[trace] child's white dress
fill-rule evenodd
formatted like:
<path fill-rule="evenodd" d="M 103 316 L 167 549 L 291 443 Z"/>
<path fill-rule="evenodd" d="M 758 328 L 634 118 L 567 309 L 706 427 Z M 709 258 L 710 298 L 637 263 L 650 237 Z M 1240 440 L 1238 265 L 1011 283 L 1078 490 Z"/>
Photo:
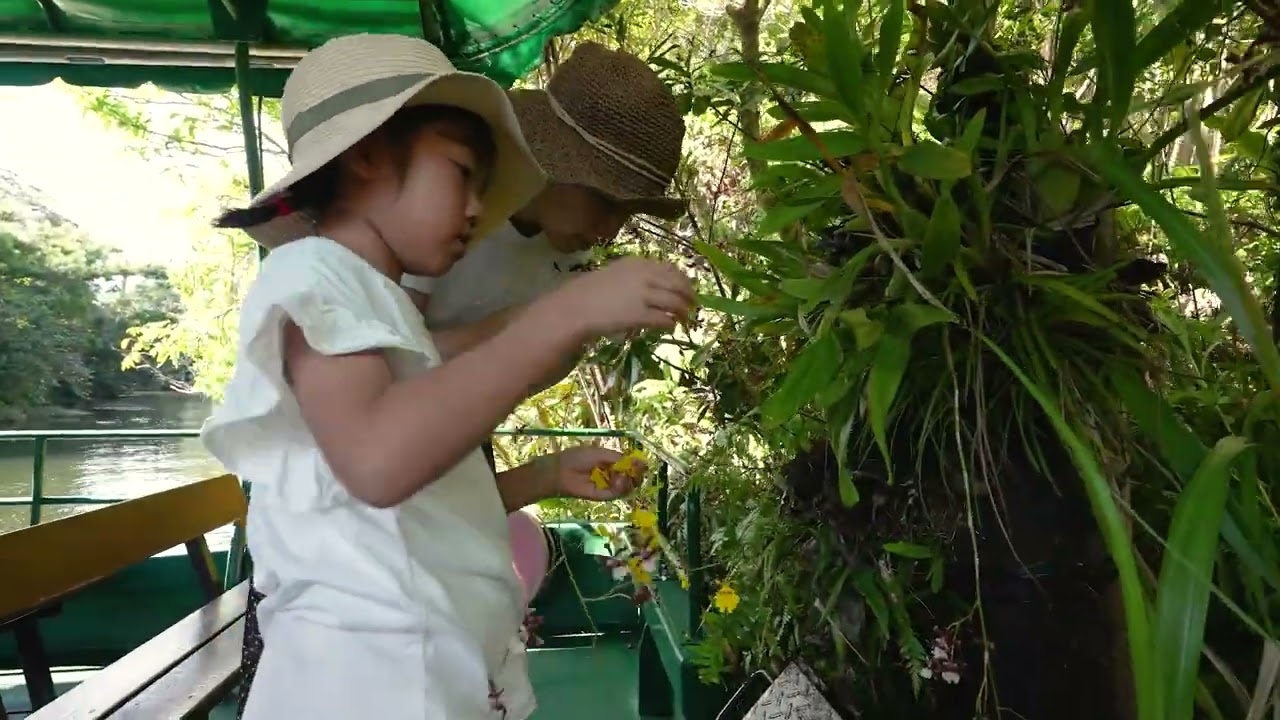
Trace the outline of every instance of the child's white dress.
<path fill-rule="evenodd" d="M 439 479 L 396 508 L 376 509 L 352 498 L 338 482 L 303 421 L 283 373 L 283 326 L 291 318 L 315 350 L 329 355 L 373 349 L 385 350 L 397 378 L 412 376 L 441 363 L 438 354 L 405 292 L 358 256 L 330 239 L 312 237 L 287 244 L 268 255 L 241 311 L 237 366 L 224 400 L 204 426 L 202 436 L 209 450 L 232 472 L 253 482 L 246 537 L 254 559 L 255 585 L 265 596 L 258 609 L 264 649 L 244 714 L 245 720 L 322 719 L 345 720 L 524 720 L 535 707 L 518 632 L 524 616 L 521 588 L 514 574 L 505 513 L 492 472 L 478 449 Z"/>

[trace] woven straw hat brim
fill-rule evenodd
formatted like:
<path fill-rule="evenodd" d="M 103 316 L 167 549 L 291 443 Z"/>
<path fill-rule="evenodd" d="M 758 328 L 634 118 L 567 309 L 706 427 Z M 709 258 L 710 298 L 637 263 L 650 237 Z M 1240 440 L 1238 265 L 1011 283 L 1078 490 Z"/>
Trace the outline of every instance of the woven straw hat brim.
<path fill-rule="evenodd" d="M 590 144 L 560 118 L 552 108 L 546 92 L 538 90 L 517 90 L 508 92 L 526 142 L 551 182 L 587 186 L 605 194 L 635 213 L 666 219 L 677 219 L 687 212 L 686 200 L 666 196 L 666 188 L 660 188 Z M 636 190 L 646 185 L 655 187 L 650 193 Z"/>
<path fill-rule="evenodd" d="M 256 206 L 272 201 L 301 179 L 315 172 L 372 133 L 402 108 L 427 104 L 439 104 L 467 110 L 482 118 L 492 129 L 496 150 L 491 182 L 481 197 L 483 209 L 475 224 L 474 237 L 485 237 L 498 229 L 518 210 L 528 204 L 545 186 L 546 178 L 523 138 L 519 124 L 505 91 L 488 77 L 473 73 L 453 71 L 430 76 L 395 95 L 342 113 L 310 130 L 293 149 L 293 166 L 287 174 L 255 197 L 250 204 Z M 302 213 L 295 213 L 245 230 L 255 240 L 269 249 L 314 233 L 314 221 Z"/>

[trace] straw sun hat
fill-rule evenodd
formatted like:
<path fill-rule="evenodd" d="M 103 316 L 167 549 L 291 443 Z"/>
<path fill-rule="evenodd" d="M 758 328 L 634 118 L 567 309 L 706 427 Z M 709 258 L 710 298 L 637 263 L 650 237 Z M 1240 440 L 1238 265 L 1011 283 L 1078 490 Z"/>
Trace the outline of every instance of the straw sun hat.
<path fill-rule="evenodd" d="M 500 86 L 482 75 L 458 71 L 438 48 L 424 40 L 400 35 L 358 34 L 331 39 L 302 58 L 286 81 L 281 103 L 282 119 L 292 167 L 288 174 L 254 198 L 249 207 L 260 207 L 284 200 L 291 185 L 316 171 L 380 127 L 403 107 L 437 103 L 474 112 L 492 128 L 497 151 L 491 183 L 482 197 L 483 212 L 476 222 L 475 237 L 485 237 L 531 200 L 544 186 L 545 178 L 524 140 L 507 95 Z M 314 222 L 302 212 L 292 212 L 244 230 L 258 242 L 270 248 L 314 233 Z"/>
<path fill-rule="evenodd" d="M 600 191 L 634 212 L 669 219 L 683 215 L 687 203 L 666 193 L 679 165 L 685 128 L 682 115 L 670 90 L 643 60 L 628 53 L 609 50 L 596 42 L 580 44 L 571 56 L 554 73 L 545 90 L 517 90 L 509 93 L 526 142 L 552 182 L 584 185 Z"/>

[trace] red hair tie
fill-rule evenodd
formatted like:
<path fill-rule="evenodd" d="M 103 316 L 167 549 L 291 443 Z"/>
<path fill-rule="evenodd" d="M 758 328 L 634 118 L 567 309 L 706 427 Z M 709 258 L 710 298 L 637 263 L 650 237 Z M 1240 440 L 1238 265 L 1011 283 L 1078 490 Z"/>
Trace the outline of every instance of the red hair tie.
<path fill-rule="evenodd" d="M 278 218 L 293 214 L 296 210 L 282 197 L 276 199 L 271 203 L 276 210 Z"/>

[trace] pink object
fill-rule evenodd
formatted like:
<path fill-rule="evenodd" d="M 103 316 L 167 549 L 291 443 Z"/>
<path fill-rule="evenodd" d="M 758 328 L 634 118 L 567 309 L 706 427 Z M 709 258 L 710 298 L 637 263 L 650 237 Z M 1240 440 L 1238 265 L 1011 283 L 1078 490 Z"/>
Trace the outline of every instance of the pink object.
<path fill-rule="evenodd" d="M 514 569 L 525 591 L 525 605 L 529 604 L 542 586 L 548 572 L 549 552 L 546 536 L 538 519 L 530 513 L 520 510 L 509 514 L 508 519 Z"/>

